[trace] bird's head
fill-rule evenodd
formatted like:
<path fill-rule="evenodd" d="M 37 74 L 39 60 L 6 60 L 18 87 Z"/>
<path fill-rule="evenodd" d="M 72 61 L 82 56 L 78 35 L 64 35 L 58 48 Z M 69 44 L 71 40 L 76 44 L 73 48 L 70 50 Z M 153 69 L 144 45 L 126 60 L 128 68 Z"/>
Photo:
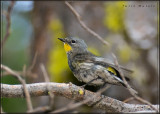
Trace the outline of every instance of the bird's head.
<path fill-rule="evenodd" d="M 84 41 L 84 40 L 78 38 L 72 37 L 69 37 L 65 38 L 57 38 L 64 43 L 64 48 L 67 54 L 68 53 L 74 53 L 74 54 L 86 52 L 87 50 L 87 46 L 85 42 Z"/>

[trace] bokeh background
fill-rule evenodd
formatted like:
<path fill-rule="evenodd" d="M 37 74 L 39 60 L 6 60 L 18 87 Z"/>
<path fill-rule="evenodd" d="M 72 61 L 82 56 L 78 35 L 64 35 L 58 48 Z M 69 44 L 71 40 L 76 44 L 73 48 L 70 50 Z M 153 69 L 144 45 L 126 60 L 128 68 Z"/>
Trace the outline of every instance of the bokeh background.
<path fill-rule="evenodd" d="M 71 4 L 81 16 L 86 25 L 88 26 L 111 44 L 110 47 L 104 45 L 97 39 L 81 27 L 74 15 L 64 3 L 64 1 L 16 1 L 11 14 L 11 33 L 2 50 L 2 64 L 6 65 L 16 71 L 21 71 L 30 67 L 36 54 L 37 53 L 36 62 L 30 73 L 26 74 L 25 78 L 27 83 L 33 83 L 44 82 L 43 74 L 40 68 L 42 62 L 45 66 L 52 82 L 66 83 L 71 82 L 77 85 L 82 85 L 73 75 L 68 66 L 67 61 L 67 57 L 62 44 L 57 38 L 63 38 L 69 36 L 75 36 L 85 40 L 90 51 L 99 56 L 112 59 L 111 52 L 115 54 L 120 64 L 135 72 L 129 75 L 131 81 L 129 82 L 131 86 L 139 92 L 139 96 L 154 104 L 158 104 L 158 95 L 159 87 L 158 89 L 159 79 L 158 67 L 159 57 L 158 53 L 159 47 L 159 22 L 159 12 L 158 1 L 149 2 L 149 1 L 142 2 L 136 1 L 99 1 L 101 2 L 93 1 L 83 1 L 71 2 Z M 26 100 L 22 98 L 1 98 L 1 104 L 4 112 L 25 112 L 27 108 L 26 105 Z M 111 86 L 104 94 L 122 101 L 132 96 L 124 87 L 115 86 Z M 46 96 L 41 97 L 32 98 L 33 106 L 35 107 L 48 105 L 50 99 Z M 55 96 L 54 109 L 57 109 L 65 106 L 71 101 L 63 97 Z M 70 112 L 102 112 L 102 111 L 84 105 Z M 1 83 L 12 84 L 20 84 L 14 77 L 8 75 L 8 76 L 1 77 Z M 1 40 L 6 31 L 6 19 L 2 12 L 1 24 Z M 1 9 L 4 13 L 10 4 L 10 1 L 3 1 L 1 4 Z M 88 86 L 87 89 L 96 92 L 97 88 Z M 133 100 L 129 103 L 140 103 L 139 101 Z"/>

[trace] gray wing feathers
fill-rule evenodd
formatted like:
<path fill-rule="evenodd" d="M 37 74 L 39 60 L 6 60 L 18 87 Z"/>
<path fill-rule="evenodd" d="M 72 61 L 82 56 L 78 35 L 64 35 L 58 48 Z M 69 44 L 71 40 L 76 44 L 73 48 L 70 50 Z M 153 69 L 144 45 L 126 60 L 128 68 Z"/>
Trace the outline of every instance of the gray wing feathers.
<path fill-rule="evenodd" d="M 106 67 L 109 66 L 110 66 L 116 69 L 117 70 L 118 70 L 117 66 L 113 64 L 115 63 L 111 60 L 106 58 L 98 57 L 94 55 L 91 53 L 85 53 L 87 54 L 82 54 L 76 55 L 74 59 L 78 61 L 84 61 L 89 63 L 93 63 L 93 61 L 96 65 L 96 63 L 99 64 L 100 64 Z M 134 72 L 122 66 L 119 67 L 124 71 L 124 74 L 128 74 Z"/>
<path fill-rule="evenodd" d="M 107 67 L 107 64 L 115 68 L 116 69 L 118 69 L 116 65 L 114 65 L 114 62 L 108 59 L 99 57 L 93 57 L 95 61 L 100 62 L 104 62 L 101 64 L 106 64 Z M 120 68 L 124 71 L 128 73 L 132 73 L 133 71 L 126 68 L 120 65 Z"/>

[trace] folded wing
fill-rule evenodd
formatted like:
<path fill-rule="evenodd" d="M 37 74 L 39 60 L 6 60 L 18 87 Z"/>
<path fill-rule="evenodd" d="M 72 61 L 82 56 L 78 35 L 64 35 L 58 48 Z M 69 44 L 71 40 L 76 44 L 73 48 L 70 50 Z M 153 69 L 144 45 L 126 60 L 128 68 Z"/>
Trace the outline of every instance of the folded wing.
<path fill-rule="evenodd" d="M 115 76 L 116 76 L 121 79 L 123 78 L 120 76 L 119 70 L 118 72 L 118 67 L 115 65 L 114 64 L 112 61 L 105 58 L 99 57 L 96 56 L 91 53 L 89 53 L 83 54 L 85 53 L 76 55 L 74 60 L 81 62 L 92 63 L 97 64 L 95 65 L 100 65 L 104 67 L 111 73 L 116 74 Z M 122 66 L 120 66 L 120 67 L 124 74 L 125 75 L 125 78 L 128 82 L 129 80 L 128 76 L 127 78 L 126 75 L 127 77 L 130 73 L 134 72 Z"/>

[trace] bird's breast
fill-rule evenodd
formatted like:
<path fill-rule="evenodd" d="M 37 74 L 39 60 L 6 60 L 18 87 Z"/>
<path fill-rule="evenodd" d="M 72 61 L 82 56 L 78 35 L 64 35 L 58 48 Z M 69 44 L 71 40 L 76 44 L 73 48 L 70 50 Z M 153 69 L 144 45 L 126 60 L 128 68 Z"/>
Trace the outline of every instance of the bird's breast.
<path fill-rule="evenodd" d="M 68 62 L 68 64 L 70 68 L 73 73 L 75 72 L 78 64 L 74 61 L 72 56 L 69 54 L 67 54 Z"/>

